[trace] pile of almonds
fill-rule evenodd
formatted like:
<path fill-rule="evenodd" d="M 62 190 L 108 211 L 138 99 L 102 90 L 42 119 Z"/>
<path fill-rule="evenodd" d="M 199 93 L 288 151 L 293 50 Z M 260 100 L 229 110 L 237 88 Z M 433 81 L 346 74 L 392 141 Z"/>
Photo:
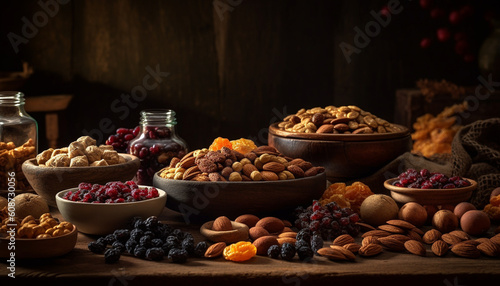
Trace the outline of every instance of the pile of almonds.
<path fill-rule="evenodd" d="M 305 177 L 314 176 L 325 171 L 324 167 L 315 167 L 309 162 L 299 158 L 293 159 L 285 156 L 280 153 L 272 146 L 261 146 L 244 155 L 234 150 L 224 147 L 220 150 L 216 151 L 210 151 L 207 149 L 202 149 L 190 152 L 181 159 L 173 158 L 169 166 L 160 171 L 160 177 L 168 179 L 200 181 L 269 181 L 286 180 Z"/>
<path fill-rule="evenodd" d="M 402 131 L 400 127 L 392 124 L 383 119 L 377 117 L 369 112 L 363 110 L 356 106 L 350 105 L 341 107 L 329 106 L 324 108 L 318 107 L 310 109 L 300 109 L 296 114 L 285 117 L 283 122 L 278 123 L 278 127 L 282 130 L 293 132 L 308 133 L 314 133 L 353 134 L 389 133 Z"/>

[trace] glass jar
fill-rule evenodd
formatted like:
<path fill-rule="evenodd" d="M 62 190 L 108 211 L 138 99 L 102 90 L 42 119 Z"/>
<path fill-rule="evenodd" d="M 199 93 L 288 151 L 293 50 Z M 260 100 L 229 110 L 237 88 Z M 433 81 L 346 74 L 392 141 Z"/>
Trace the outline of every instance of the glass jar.
<path fill-rule="evenodd" d="M 36 157 L 37 151 L 37 122 L 25 112 L 24 107 L 25 102 L 23 93 L 15 91 L 0 91 L 0 189 L 3 193 L 5 191 L 19 190 L 23 191 L 32 190 L 22 171 L 21 167 L 24 161 Z"/>
<path fill-rule="evenodd" d="M 163 168 L 168 166 L 172 158 L 176 157 L 180 159 L 187 153 L 188 149 L 186 142 L 176 134 L 175 127 L 177 123 L 175 116 L 176 114 L 173 110 L 165 109 L 157 109 L 155 110 L 147 110 L 141 111 L 141 117 L 140 122 L 141 130 L 138 136 L 129 143 L 127 152 L 138 157 L 141 163 L 134 180 L 139 184 L 144 185 L 152 185 L 154 174 Z"/>

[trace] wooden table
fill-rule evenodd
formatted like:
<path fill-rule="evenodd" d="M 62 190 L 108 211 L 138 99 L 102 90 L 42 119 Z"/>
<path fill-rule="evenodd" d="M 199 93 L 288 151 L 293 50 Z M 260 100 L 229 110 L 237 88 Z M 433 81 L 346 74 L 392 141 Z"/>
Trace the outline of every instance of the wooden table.
<path fill-rule="evenodd" d="M 384 251 L 381 255 L 370 258 L 357 257 L 355 262 L 335 262 L 316 256 L 311 263 L 300 262 L 297 257 L 291 262 L 256 256 L 247 262 L 239 263 L 227 261 L 221 257 L 212 260 L 200 258 L 189 258 L 186 264 L 174 264 L 167 261 L 156 262 L 138 259 L 124 254 L 117 264 L 105 264 L 103 255 L 93 254 L 87 248 L 87 244 L 95 238 L 80 233 L 76 247 L 72 252 L 62 257 L 51 259 L 17 262 L 15 281 L 8 277 L 6 267 L 0 268 L 0 285 L 143 285 L 221 285 L 351 285 L 355 284 L 372 285 L 436 285 L 447 286 L 470 285 L 497 285 L 500 280 L 500 259 L 485 258 L 475 259 L 460 258 L 449 254 L 442 258 L 436 257 L 429 251 L 426 257 Z M 169 224 L 190 232 L 194 235 L 196 242 L 203 240 L 199 232 L 199 225 L 185 225 L 178 214 L 165 209 L 160 218 Z M 55 211 L 54 216 L 61 217 Z"/>

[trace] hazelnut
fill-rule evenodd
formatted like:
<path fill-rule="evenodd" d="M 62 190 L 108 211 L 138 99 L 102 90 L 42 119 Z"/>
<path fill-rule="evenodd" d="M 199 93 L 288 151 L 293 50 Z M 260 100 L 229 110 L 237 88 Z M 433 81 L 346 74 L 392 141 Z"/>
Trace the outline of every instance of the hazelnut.
<path fill-rule="evenodd" d="M 409 202 L 402 206 L 398 214 L 399 218 L 408 222 L 409 222 L 417 227 L 420 227 L 424 225 L 427 219 L 427 212 L 425 208 L 419 204 L 415 202 Z"/>
<path fill-rule="evenodd" d="M 458 219 L 456 215 L 452 212 L 449 210 L 440 210 L 433 216 L 432 223 L 433 227 L 443 233 L 447 233 L 452 231 L 456 229 L 458 226 Z"/>

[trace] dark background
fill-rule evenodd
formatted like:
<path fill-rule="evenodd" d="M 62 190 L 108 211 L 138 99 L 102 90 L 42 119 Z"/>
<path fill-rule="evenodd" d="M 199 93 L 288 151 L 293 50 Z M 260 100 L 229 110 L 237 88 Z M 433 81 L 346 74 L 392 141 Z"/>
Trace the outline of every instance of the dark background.
<path fill-rule="evenodd" d="M 342 41 L 354 46 L 355 26 L 364 30 L 367 23 L 374 20 L 369 11 L 378 12 L 389 1 L 307 1 L 221 0 L 216 3 L 232 3 L 231 11 L 224 11 L 222 20 L 214 7 L 214 1 L 204 0 L 175 1 L 147 0 L 143 1 L 123 0 L 110 1 L 92 0 L 73 0 L 66 4 L 58 4 L 59 10 L 26 44 L 19 44 L 19 53 L 15 53 L 7 37 L 10 32 L 23 36 L 23 16 L 32 22 L 35 14 L 42 9 L 37 1 L 1 1 L 0 20 L 0 71 L 19 71 L 22 61 L 30 62 L 35 72 L 21 90 L 28 96 L 68 93 L 75 95 L 67 111 L 62 113 L 60 146 L 67 145 L 86 130 L 99 129 L 99 121 L 109 117 L 115 127 L 135 127 L 138 123 L 140 110 L 151 108 L 170 108 L 177 112 L 178 132 L 192 148 L 207 147 L 217 135 L 234 139 L 242 137 L 253 138 L 260 144 L 265 143 L 265 132 L 269 124 L 303 107 L 353 104 L 389 120 L 394 118 L 396 89 L 414 87 L 419 78 L 446 79 L 461 85 L 477 85 L 477 61 L 467 63 L 453 51 L 453 43 L 435 43 L 435 30 L 446 23 L 448 19 L 430 20 L 429 11 L 421 8 L 418 1 L 400 1 L 404 11 L 391 17 L 389 24 L 358 54 L 352 54 L 352 61 L 348 64 L 339 46 Z M 148 66 L 157 67 L 170 74 L 139 103 L 123 120 L 111 108 L 111 103 L 142 83 Z M 434 1 L 449 10 L 468 2 L 475 3 L 475 20 L 460 29 L 472 31 L 471 46 L 476 56 L 481 43 L 491 30 L 483 19 L 484 11 L 493 10 L 493 1 Z M 425 51 L 418 44 L 424 35 L 433 38 L 434 44 Z M 42 126 L 44 116 L 36 115 Z M 104 138 L 114 132 L 103 131 Z"/>

